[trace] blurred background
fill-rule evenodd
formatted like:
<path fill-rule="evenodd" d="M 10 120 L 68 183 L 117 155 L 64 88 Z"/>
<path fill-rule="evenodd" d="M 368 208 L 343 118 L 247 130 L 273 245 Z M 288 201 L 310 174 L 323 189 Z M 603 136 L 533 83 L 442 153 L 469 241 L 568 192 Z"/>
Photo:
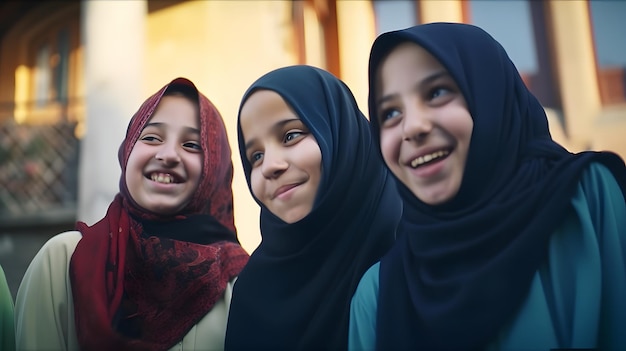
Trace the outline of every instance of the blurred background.
<path fill-rule="evenodd" d="M 346 82 L 355 95 L 362 110 L 367 111 L 367 64 L 370 46 L 378 34 L 416 24 L 440 21 L 472 23 L 482 27 L 504 45 L 527 84 L 546 109 L 553 137 L 570 150 L 611 150 L 626 158 L 626 24 L 626 1 L 528 0 L 216 0 L 102 0 L 30 2 L 32 1 L 0 1 L 0 264 L 4 269 L 14 297 L 28 263 L 46 240 L 57 233 L 73 229 L 76 219 L 92 224 L 102 217 L 118 189 L 120 171 L 116 155 L 130 118 L 146 98 L 175 77 L 188 77 L 218 107 L 225 121 L 233 151 L 235 215 L 240 241 L 250 253 L 260 243 L 258 207 L 248 192 L 237 149 L 236 118 L 240 97 L 254 80 L 270 70 L 287 65 L 307 64 L 327 69 Z"/>

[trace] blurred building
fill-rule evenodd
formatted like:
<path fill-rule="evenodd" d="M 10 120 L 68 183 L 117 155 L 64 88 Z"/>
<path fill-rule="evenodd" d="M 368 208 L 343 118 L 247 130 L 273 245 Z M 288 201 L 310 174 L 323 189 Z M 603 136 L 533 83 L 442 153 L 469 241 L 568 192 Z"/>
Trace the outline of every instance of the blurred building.
<path fill-rule="evenodd" d="M 434 21 L 474 23 L 484 28 L 504 45 L 530 88 L 548 111 L 553 136 L 572 151 L 609 149 L 626 158 L 626 74 L 626 25 L 626 1 L 440 0 L 304 0 L 300 1 L 258 0 L 213 0 L 191 1 L 169 0 L 89 0 L 80 2 L 64 1 L 5 1 L 0 3 L 0 228 L 71 223 L 78 218 L 91 224 L 103 216 L 118 187 L 120 172 L 116 154 L 129 119 L 146 97 L 177 76 L 188 77 L 213 101 L 224 117 L 233 151 L 236 225 L 243 245 L 251 252 L 259 242 L 258 207 L 249 195 L 237 149 L 236 120 L 239 99 L 254 80 L 271 69 L 293 64 L 308 64 L 327 69 L 345 81 L 353 91 L 363 111 L 367 111 L 367 62 L 371 43 L 381 32 Z"/>

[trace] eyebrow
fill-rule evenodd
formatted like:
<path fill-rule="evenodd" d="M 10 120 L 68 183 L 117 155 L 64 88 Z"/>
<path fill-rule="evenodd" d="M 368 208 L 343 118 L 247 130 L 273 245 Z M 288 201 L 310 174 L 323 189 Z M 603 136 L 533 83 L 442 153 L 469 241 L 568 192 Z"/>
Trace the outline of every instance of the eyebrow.
<path fill-rule="evenodd" d="M 437 71 L 428 76 L 420 81 L 416 85 L 415 90 L 421 90 L 425 86 L 443 77 L 448 77 L 451 75 L 445 70 L 440 70 L 442 71 Z M 396 94 L 389 94 L 382 97 L 375 102 L 377 106 L 394 98 Z"/>
<path fill-rule="evenodd" d="M 144 126 L 144 130 L 149 127 L 163 128 L 167 125 L 165 123 L 159 122 L 151 122 L 153 123 L 148 123 Z M 189 133 L 200 135 L 200 130 L 196 128 L 190 127 L 183 127 L 183 129 L 184 129 Z"/>
<path fill-rule="evenodd" d="M 298 121 L 304 124 L 301 119 L 297 118 L 290 118 L 292 119 L 288 119 L 282 120 L 276 123 L 271 127 L 271 131 L 274 133 L 279 130 L 283 128 L 286 125 L 294 121 Z M 254 139 L 252 139 L 245 143 L 245 149 L 246 151 L 250 148 L 256 143 L 256 139 L 252 138 Z"/>

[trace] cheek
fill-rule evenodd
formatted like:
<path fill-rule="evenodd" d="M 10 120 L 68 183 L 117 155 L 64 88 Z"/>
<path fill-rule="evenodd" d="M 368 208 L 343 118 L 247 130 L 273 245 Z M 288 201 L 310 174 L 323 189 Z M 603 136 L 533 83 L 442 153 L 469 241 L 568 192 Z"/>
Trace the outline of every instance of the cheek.
<path fill-rule="evenodd" d="M 317 144 L 315 143 L 314 148 L 310 148 L 307 155 L 301 158 L 308 161 L 307 168 L 311 170 L 311 173 L 321 174 L 322 166 L 322 161 L 321 152 Z"/>
<path fill-rule="evenodd" d="M 125 175 L 126 173 L 125 179 L 127 183 L 131 182 L 133 181 L 133 177 L 139 172 L 141 172 L 141 168 L 139 166 L 140 160 L 137 152 L 131 152 L 131 153 L 126 164 L 126 170 Z"/>
<path fill-rule="evenodd" d="M 138 201 L 138 190 L 140 187 L 140 177 L 143 177 L 142 169 L 139 166 L 139 161 L 136 154 L 131 152 L 128 160 L 126 165 L 126 169 L 124 174 L 124 178 L 127 190 L 129 194 L 134 201 Z"/>
<path fill-rule="evenodd" d="M 298 152 L 297 156 L 302 167 L 309 175 L 311 179 L 315 184 L 316 188 L 316 192 L 322 177 L 322 158 L 321 151 L 317 142 L 311 141 L 307 147 L 308 148 L 301 148 Z"/>
<path fill-rule="evenodd" d="M 466 154 L 468 151 L 472 136 L 473 126 L 473 121 L 467 110 L 463 110 L 457 114 L 460 115 L 454 120 L 452 124 L 454 127 L 451 131 L 458 140 Z"/>
<path fill-rule="evenodd" d="M 314 177 L 319 175 L 321 173 L 322 165 L 322 159 L 321 150 L 317 142 L 314 138 L 306 138 L 293 147 L 287 148 L 285 150 L 285 158 L 290 164 Z"/>
<path fill-rule="evenodd" d="M 473 120 L 469 119 L 470 120 L 466 120 L 466 123 L 464 129 L 466 142 L 468 146 L 468 148 L 472 137 L 473 129 Z"/>
<path fill-rule="evenodd" d="M 264 203 L 264 199 L 263 194 L 264 186 L 263 177 L 260 171 L 261 170 L 253 169 L 250 176 L 250 186 L 252 194 L 255 198 L 262 203 Z"/>
<path fill-rule="evenodd" d="M 127 162 L 127 168 L 137 168 L 139 163 L 145 162 L 145 160 L 151 158 L 152 154 L 151 148 L 140 142 L 138 142 L 133 145 L 133 147 L 130 151 Z"/>
<path fill-rule="evenodd" d="M 394 164 L 398 162 L 399 154 L 399 147 L 400 141 L 392 131 L 385 130 L 381 132 L 380 139 L 380 143 L 381 153 L 385 162 L 389 167 L 393 167 Z"/>
<path fill-rule="evenodd" d="M 202 168 L 203 158 L 201 154 L 195 154 L 189 159 L 191 160 L 187 163 L 189 164 L 189 169 L 197 183 L 199 183 L 195 185 L 198 186 L 199 185 L 202 174 Z"/>

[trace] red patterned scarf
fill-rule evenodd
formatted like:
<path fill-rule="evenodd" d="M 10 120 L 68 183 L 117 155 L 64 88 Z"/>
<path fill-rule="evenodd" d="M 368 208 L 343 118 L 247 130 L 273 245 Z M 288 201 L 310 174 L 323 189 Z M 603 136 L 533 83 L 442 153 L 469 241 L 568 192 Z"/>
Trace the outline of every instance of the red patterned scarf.
<path fill-rule="evenodd" d="M 92 227 L 79 221 L 77 228 L 83 235 L 71 259 L 70 270 L 75 311 L 75 321 L 78 339 L 82 349 L 93 350 L 166 350 L 182 339 L 191 328 L 210 311 L 223 294 L 228 282 L 238 275 L 249 257 L 237 241 L 232 211 L 232 166 L 230 150 L 223 122 L 216 108 L 188 80 L 180 78 L 173 81 L 147 100 L 133 117 L 118 155 L 122 169 L 119 193 L 109 207 L 106 216 Z M 164 218 L 138 207 L 130 197 L 125 181 L 126 164 L 131 151 L 143 128 L 150 118 L 164 93 L 173 90 L 190 92 L 199 99 L 201 141 L 204 159 L 201 182 L 186 209 L 174 217 Z M 157 229 L 159 221 L 175 232 L 164 233 L 146 232 L 146 226 L 150 223 Z"/>

